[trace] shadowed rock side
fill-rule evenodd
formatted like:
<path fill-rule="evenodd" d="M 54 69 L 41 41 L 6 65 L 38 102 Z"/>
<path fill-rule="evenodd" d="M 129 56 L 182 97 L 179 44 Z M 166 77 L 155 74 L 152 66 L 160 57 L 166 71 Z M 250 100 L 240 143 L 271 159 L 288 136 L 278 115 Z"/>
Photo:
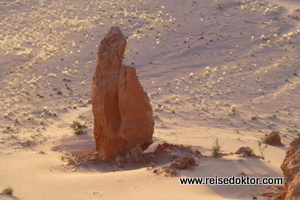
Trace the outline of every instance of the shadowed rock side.
<path fill-rule="evenodd" d="M 290 145 L 288 150 L 287 151 L 286 156 L 281 166 L 284 176 L 286 190 L 286 194 L 285 199 L 292 200 L 299 200 L 300 198 L 300 136 L 294 140 Z"/>
<path fill-rule="evenodd" d="M 152 143 L 152 139 L 154 123 L 152 109 L 148 96 L 144 91 L 137 77 L 135 68 L 123 65 L 122 64 L 127 41 L 118 27 L 113 27 L 101 42 L 101 45 L 98 50 L 98 56 L 95 74 L 94 73 L 92 88 L 92 96 L 91 100 L 94 117 L 94 136 L 99 159 L 109 159 L 114 158 L 119 155 L 124 155 L 132 148 L 139 146 L 143 151 Z"/>

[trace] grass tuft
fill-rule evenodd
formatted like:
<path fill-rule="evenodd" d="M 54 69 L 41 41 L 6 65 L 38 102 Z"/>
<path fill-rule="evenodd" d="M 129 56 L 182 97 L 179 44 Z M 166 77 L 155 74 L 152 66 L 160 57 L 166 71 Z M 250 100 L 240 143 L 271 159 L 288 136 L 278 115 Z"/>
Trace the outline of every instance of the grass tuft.
<path fill-rule="evenodd" d="M 87 126 L 83 124 L 81 124 L 81 123 L 77 121 L 73 121 L 72 125 L 71 123 L 70 126 L 70 127 L 74 129 L 76 131 L 74 132 L 76 135 L 87 134 L 87 131 L 86 131 L 82 129 L 87 128 Z"/>
<path fill-rule="evenodd" d="M 2 193 L 10 195 L 13 195 L 14 190 L 12 189 L 14 188 L 9 187 L 5 188 L 2 192 Z"/>
<path fill-rule="evenodd" d="M 219 143 L 219 141 L 220 140 L 216 139 L 214 145 L 213 143 L 212 152 L 212 156 L 216 158 L 222 157 L 221 156 L 221 152 L 220 154 L 221 147 Z"/>
<path fill-rule="evenodd" d="M 223 9 L 223 4 L 219 3 L 218 6 L 219 9 Z"/>

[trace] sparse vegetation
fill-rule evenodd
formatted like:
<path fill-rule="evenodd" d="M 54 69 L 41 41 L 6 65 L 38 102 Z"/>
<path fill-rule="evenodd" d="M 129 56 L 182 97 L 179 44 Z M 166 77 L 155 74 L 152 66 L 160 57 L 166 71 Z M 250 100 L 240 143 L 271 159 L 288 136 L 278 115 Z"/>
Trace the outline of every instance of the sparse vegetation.
<path fill-rule="evenodd" d="M 252 120 L 254 121 L 258 119 L 256 116 L 252 116 L 251 119 Z"/>
<path fill-rule="evenodd" d="M 81 124 L 81 123 L 77 121 L 73 121 L 72 125 L 71 123 L 70 126 L 70 127 L 74 129 L 75 132 L 74 132 L 76 135 L 87 134 L 87 131 L 86 131 L 82 129 L 87 128 L 87 126 L 83 124 Z"/>
<path fill-rule="evenodd" d="M 219 9 L 223 9 L 223 4 L 219 3 L 218 6 Z"/>
<path fill-rule="evenodd" d="M 80 129 L 87 128 L 86 125 L 82 124 L 81 123 L 77 121 L 73 121 L 72 125 L 71 123 L 70 126 L 70 127 L 74 129 L 75 130 Z"/>
<path fill-rule="evenodd" d="M 222 157 L 221 156 L 221 152 L 220 154 L 221 147 L 219 143 L 219 142 L 218 138 L 217 138 L 214 143 L 212 149 L 212 156 L 216 158 Z"/>
<path fill-rule="evenodd" d="M 75 130 L 75 135 L 78 135 L 87 134 L 87 131 L 86 131 L 82 129 L 77 129 L 79 130 Z"/>
<path fill-rule="evenodd" d="M 153 115 L 153 118 L 158 119 L 159 119 L 159 116 L 157 115 Z"/>
<path fill-rule="evenodd" d="M 2 193 L 10 195 L 13 195 L 14 189 L 12 187 L 9 187 L 5 188 L 2 192 Z"/>
<path fill-rule="evenodd" d="M 58 90 L 60 91 L 57 91 L 58 96 L 59 95 L 62 95 L 62 91 Z"/>
<path fill-rule="evenodd" d="M 236 107 L 235 106 L 231 106 L 230 110 L 229 115 L 236 115 Z"/>
<path fill-rule="evenodd" d="M 263 144 L 263 142 L 259 141 L 258 143 L 260 155 L 261 158 L 265 159 L 264 155 L 265 157 L 265 151 L 268 146 L 267 144 Z"/>

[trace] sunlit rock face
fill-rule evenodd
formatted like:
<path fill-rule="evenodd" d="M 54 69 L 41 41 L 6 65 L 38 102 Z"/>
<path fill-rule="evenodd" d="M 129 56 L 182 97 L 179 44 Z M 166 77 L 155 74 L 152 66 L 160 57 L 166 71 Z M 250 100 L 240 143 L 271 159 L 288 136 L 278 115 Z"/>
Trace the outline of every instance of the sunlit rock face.
<path fill-rule="evenodd" d="M 101 42 L 98 53 L 97 63 L 92 85 L 92 96 L 91 100 L 94 117 L 94 136 L 99 159 L 111 159 L 117 156 L 126 154 L 129 150 L 138 146 L 144 151 L 152 142 L 152 137 L 154 130 L 154 124 L 152 108 L 148 96 L 144 91 L 140 83 L 136 74 L 136 69 L 130 66 L 126 66 L 122 64 L 127 41 L 118 27 L 112 27 L 108 33 Z"/>

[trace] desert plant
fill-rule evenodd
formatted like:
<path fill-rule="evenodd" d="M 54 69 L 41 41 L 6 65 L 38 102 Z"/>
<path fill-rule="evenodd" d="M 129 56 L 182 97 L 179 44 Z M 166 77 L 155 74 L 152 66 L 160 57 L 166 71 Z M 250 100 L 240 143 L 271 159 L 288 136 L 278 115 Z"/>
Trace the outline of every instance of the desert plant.
<path fill-rule="evenodd" d="M 77 129 L 79 130 L 75 130 L 75 134 L 78 135 L 87 134 L 87 132 L 86 131 L 82 129 Z"/>
<path fill-rule="evenodd" d="M 62 95 L 62 91 L 57 91 L 58 96 L 59 95 Z"/>
<path fill-rule="evenodd" d="M 264 159 L 265 151 L 268 146 L 267 144 L 263 144 L 260 140 L 258 143 L 260 153 L 260 157 Z"/>
<path fill-rule="evenodd" d="M 87 131 L 86 131 L 82 129 L 87 128 L 87 126 L 83 124 L 81 124 L 81 123 L 77 121 L 73 121 L 72 125 L 71 123 L 70 126 L 70 127 L 74 129 L 76 131 L 74 132 L 76 135 L 87 134 Z"/>
<path fill-rule="evenodd" d="M 252 116 L 251 119 L 252 120 L 256 120 L 259 119 L 255 116 Z"/>
<path fill-rule="evenodd" d="M 201 105 L 201 110 L 205 110 L 206 108 L 205 103 L 205 99 L 202 99 L 201 102 L 200 107 Z"/>
<path fill-rule="evenodd" d="M 9 187 L 5 188 L 2 192 L 2 193 L 10 195 L 13 195 L 14 190 L 12 189 L 14 188 Z"/>
<path fill-rule="evenodd" d="M 216 158 L 222 157 L 221 156 L 221 152 L 220 154 L 221 147 L 219 143 L 219 141 L 220 140 L 216 139 L 213 145 L 212 150 L 212 156 Z"/>
<path fill-rule="evenodd" d="M 219 9 L 223 9 L 223 4 L 219 3 L 218 6 Z"/>
<path fill-rule="evenodd" d="M 231 106 L 230 110 L 229 115 L 236 115 L 236 107 L 235 106 Z"/>
<path fill-rule="evenodd" d="M 71 125 L 70 123 L 70 127 L 74 129 L 75 130 L 86 128 L 87 128 L 86 125 L 82 124 L 81 123 L 77 121 L 73 121 Z"/>
<path fill-rule="evenodd" d="M 278 117 L 276 116 L 278 115 L 274 114 L 268 117 L 271 119 L 274 119 Z"/>

